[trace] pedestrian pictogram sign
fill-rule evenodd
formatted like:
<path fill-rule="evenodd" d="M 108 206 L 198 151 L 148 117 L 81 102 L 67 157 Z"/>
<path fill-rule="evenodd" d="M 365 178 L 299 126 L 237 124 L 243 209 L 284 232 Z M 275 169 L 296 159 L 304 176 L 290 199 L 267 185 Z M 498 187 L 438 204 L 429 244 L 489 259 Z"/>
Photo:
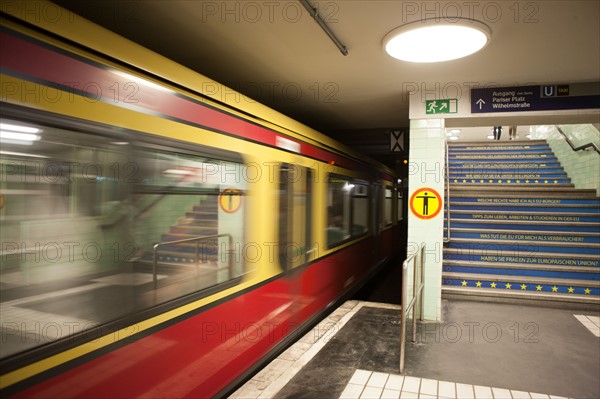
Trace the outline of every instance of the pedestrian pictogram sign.
<path fill-rule="evenodd" d="M 229 188 L 223 190 L 219 196 L 219 205 L 222 210 L 227 213 L 233 213 L 237 212 L 240 208 L 242 203 L 242 193 L 239 189 Z"/>
<path fill-rule="evenodd" d="M 440 213 L 442 206 L 442 199 L 439 193 L 431 188 L 426 187 L 416 190 L 411 196 L 409 204 L 412 213 L 418 218 L 426 220 L 434 218 Z"/>

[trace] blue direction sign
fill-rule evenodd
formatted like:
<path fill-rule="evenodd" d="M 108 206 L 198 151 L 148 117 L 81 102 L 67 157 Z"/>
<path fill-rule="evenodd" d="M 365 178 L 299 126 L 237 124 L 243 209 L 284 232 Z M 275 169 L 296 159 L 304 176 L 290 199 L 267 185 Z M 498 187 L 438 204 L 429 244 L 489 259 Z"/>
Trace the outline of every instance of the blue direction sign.
<path fill-rule="evenodd" d="M 528 111 L 562 110 L 575 109 L 589 109 L 600 108 L 600 82 L 591 83 L 550 85 L 540 85 L 490 88 L 471 88 L 471 113 L 515 112 Z"/>

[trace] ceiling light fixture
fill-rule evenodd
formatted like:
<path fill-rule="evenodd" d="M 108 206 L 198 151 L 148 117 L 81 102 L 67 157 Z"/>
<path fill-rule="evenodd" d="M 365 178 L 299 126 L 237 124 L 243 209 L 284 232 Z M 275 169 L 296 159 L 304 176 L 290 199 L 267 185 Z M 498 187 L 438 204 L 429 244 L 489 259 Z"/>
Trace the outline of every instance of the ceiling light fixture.
<path fill-rule="evenodd" d="M 464 57 L 474 53 L 485 47 L 491 36 L 491 30 L 487 25 L 475 20 L 459 18 L 452 21 L 443 21 L 439 19 L 433 18 L 409 23 L 393 30 L 386 35 L 383 40 L 384 49 L 391 56 L 403 61 L 427 63 L 447 61 Z"/>

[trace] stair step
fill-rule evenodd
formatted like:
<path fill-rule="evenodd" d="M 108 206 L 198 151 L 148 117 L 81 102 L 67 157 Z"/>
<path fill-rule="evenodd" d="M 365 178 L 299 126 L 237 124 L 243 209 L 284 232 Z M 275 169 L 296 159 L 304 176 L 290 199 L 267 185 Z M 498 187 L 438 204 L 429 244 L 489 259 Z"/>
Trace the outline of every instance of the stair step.
<path fill-rule="evenodd" d="M 512 290 L 503 290 L 479 288 L 447 286 L 442 286 L 442 298 L 447 299 L 470 299 L 484 301 L 489 301 L 492 299 L 496 301 L 504 301 L 514 303 L 527 303 L 540 301 L 547 306 L 573 305 L 575 307 L 589 308 L 596 311 L 600 305 L 600 297 L 596 296 L 575 294 L 567 294 L 547 292 L 520 291 Z"/>
<path fill-rule="evenodd" d="M 210 227 L 190 225 L 178 225 L 170 227 L 170 233 L 179 234 L 188 234 L 198 236 L 208 236 L 217 234 L 218 230 L 218 227 Z"/>
<path fill-rule="evenodd" d="M 204 219 L 215 220 L 219 217 L 217 212 L 201 212 L 189 211 L 185 213 L 185 217 L 189 218 Z"/>
<path fill-rule="evenodd" d="M 177 224 L 180 225 L 188 225 L 203 226 L 207 228 L 211 228 L 218 229 L 218 220 L 216 219 L 206 219 L 190 218 L 182 217 L 177 219 Z"/>
<path fill-rule="evenodd" d="M 565 212 L 531 211 L 513 211 L 509 212 L 498 210 L 453 210 L 451 213 L 451 221 L 460 220 L 511 221 L 556 222 L 570 222 L 600 223 L 600 216 L 594 214 L 582 212 L 575 213 L 569 212 Z"/>
<path fill-rule="evenodd" d="M 571 185 L 537 184 L 522 185 L 512 184 L 474 184 L 450 183 L 450 197 L 461 196 L 482 197 L 488 197 L 492 195 L 498 198 L 513 198 L 521 196 L 526 193 L 528 198 L 596 198 L 596 190 L 586 190 L 574 189 Z"/>
<path fill-rule="evenodd" d="M 558 232 L 542 231 L 536 231 L 534 230 L 525 232 L 517 230 L 500 230 L 492 232 L 486 229 L 459 229 L 451 228 L 451 233 L 452 241 L 459 239 L 483 240 L 509 240 L 521 242 L 529 242 L 533 245 L 539 242 L 556 242 L 556 245 L 562 245 L 566 244 L 571 245 L 587 243 L 592 244 L 600 244 L 600 232 L 567 232 L 566 234 Z"/>
<path fill-rule="evenodd" d="M 473 263 L 464 263 L 458 262 L 450 264 L 450 261 L 445 261 L 443 268 L 443 273 L 458 273 L 466 275 L 490 275 L 522 277 L 529 277 L 537 279 L 572 279 L 590 281 L 600 281 L 600 269 L 592 267 L 578 267 L 574 266 L 566 267 L 556 267 L 552 269 L 537 267 L 539 268 L 533 268 L 528 265 L 520 265 L 518 268 L 516 265 L 504 264 L 511 267 L 503 267 L 499 264 L 490 262 L 480 262 L 476 265 Z"/>
<path fill-rule="evenodd" d="M 585 266 L 590 267 L 600 267 L 600 259 L 597 255 L 581 254 L 554 253 L 544 252 L 527 253 L 520 251 L 496 251 L 473 249 L 449 248 L 444 248 L 444 260 L 460 260 L 466 262 L 484 262 L 519 263 L 543 265 Z"/>
<path fill-rule="evenodd" d="M 465 280 L 493 282 L 522 283 L 528 285 L 534 284 L 545 285 L 553 285 L 594 288 L 600 289 L 600 280 L 581 279 L 547 278 L 532 276 L 508 275 L 482 274 L 469 273 L 451 272 L 442 272 L 442 280 Z"/>
<path fill-rule="evenodd" d="M 554 205 L 514 204 L 508 205 L 504 204 L 484 203 L 450 203 L 451 216 L 456 211 L 478 211 L 497 212 L 501 211 L 505 213 L 510 212 L 528 213 L 530 214 L 536 210 L 543 209 L 548 213 L 564 213 L 571 214 L 576 213 L 590 215 L 600 215 L 600 208 L 593 205 L 574 206 L 560 205 Z"/>
<path fill-rule="evenodd" d="M 509 229 L 520 230 L 524 232 L 535 231 L 541 228 L 551 232 L 561 233 L 566 234 L 572 232 L 582 233 L 586 232 L 593 233 L 598 232 L 600 228 L 600 224 L 591 222 L 572 222 L 566 223 L 558 221 L 537 221 L 533 223 L 527 220 L 517 220 L 503 221 L 463 219 L 451 219 L 451 228 L 468 228 L 487 229 L 495 232 Z"/>
<path fill-rule="evenodd" d="M 457 238 L 455 237 L 451 239 L 449 248 L 458 248 L 466 250 L 477 249 L 492 251 L 506 251 L 528 253 L 534 253 L 538 251 L 542 251 L 550 253 L 577 253 L 595 255 L 600 257 L 600 244 L 596 243 L 575 243 L 535 241 L 507 240 L 485 239 L 481 240 L 477 240 L 466 238 Z"/>
<path fill-rule="evenodd" d="M 508 204 L 528 204 L 537 206 L 540 205 L 587 205 L 600 207 L 600 199 L 595 196 L 587 198 L 580 198 L 579 194 L 589 194 L 589 192 L 585 193 L 578 191 L 572 192 L 576 196 L 562 198 L 560 197 L 542 197 L 524 198 L 505 193 L 489 193 L 484 197 L 471 196 L 468 192 L 461 191 L 459 192 L 451 192 L 451 203 L 455 202 L 472 203 L 495 203 L 507 205 Z"/>
<path fill-rule="evenodd" d="M 452 260 L 444 259 L 443 265 L 454 268 L 456 267 L 491 268 L 510 270 L 539 271 L 569 272 L 576 273 L 600 273 L 600 269 L 598 267 L 590 266 L 573 266 L 551 265 L 544 265 L 520 263 L 513 263 L 491 262 L 480 261 L 466 262 L 458 260 Z"/>

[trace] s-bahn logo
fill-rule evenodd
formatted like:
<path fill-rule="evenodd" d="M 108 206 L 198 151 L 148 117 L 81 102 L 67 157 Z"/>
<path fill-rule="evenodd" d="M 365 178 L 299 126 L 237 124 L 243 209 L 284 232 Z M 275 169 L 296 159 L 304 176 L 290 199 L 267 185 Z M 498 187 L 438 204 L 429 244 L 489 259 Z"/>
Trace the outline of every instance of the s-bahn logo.
<path fill-rule="evenodd" d="M 417 189 L 411 196 L 409 204 L 411 212 L 418 218 L 426 220 L 434 218 L 440 213 L 442 206 L 442 199 L 439 193 L 435 190 L 428 187 Z"/>
<path fill-rule="evenodd" d="M 224 212 L 229 213 L 233 213 L 237 212 L 240 208 L 242 203 L 242 193 L 240 190 L 232 188 L 228 188 L 223 190 L 219 196 L 218 202 L 220 207 Z"/>

